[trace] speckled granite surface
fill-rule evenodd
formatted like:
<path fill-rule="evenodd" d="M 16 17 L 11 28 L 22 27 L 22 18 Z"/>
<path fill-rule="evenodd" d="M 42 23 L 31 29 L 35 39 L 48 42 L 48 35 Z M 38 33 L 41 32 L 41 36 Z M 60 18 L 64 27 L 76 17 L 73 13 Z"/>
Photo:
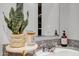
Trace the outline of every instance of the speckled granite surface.
<path fill-rule="evenodd" d="M 56 43 L 58 44 L 56 45 L 60 45 L 60 39 L 52 39 L 54 40 L 50 39 L 52 40 L 47 40 L 37 41 L 35 42 L 39 45 L 41 45 L 45 43 L 49 45 L 52 45 Z M 67 45 L 71 47 L 75 47 L 79 48 L 79 41 L 77 40 L 75 40 L 69 39 L 69 44 Z"/>
<path fill-rule="evenodd" d="M 60 39 L 52 39 L 54 40 L 50 39 L 52 40 L 44 40 L 35 42 L 39 45 L 39 46 L 38 50 L 44 46 L 45 46 L 45 43 L 47 47 L 52 47 L 56 45 L 57 45 L 57 47 L 70 49 L 77 50 L 79 51 L 79 41 L 77 40 L 75 40 L 69 39 L 69 43 L 67 47 L 62 47 L 60 44 Z"/>

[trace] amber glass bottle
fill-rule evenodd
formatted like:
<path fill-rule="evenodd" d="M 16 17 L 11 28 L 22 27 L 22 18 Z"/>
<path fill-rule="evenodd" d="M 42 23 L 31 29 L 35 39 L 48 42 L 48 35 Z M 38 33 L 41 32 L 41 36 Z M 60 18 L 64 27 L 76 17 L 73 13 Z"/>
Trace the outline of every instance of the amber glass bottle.
<path fill-rule="evenodd" d="M 64 29 L 63 34 L 61 37 L 61 41 L 60 39 L 61 46 L 66 47 L 68 44 L 68 40 Z"/>

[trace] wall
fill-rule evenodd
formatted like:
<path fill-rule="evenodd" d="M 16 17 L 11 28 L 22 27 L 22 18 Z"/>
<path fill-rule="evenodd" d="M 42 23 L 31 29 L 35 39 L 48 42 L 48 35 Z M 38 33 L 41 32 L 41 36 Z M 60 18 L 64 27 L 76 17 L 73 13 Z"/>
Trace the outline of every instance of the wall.
<path fill-rule="evenodd" d="M 10 35 L 11 35 L 11 31 L 8 29 L 6 24 L 4 20 L 3 13 L 3 11 L 8 18 L 8 16 L 9 12 L 11 7 L 14 7 L 15 9 L 16 5 L 15 3 L 5 3 L 7 4 L 3 3 L 1 4 L 0 2 L 0 44 L 4 44 L 9 43 Z M 36 36 L 37 34 L 38 29 L 37 31 L 38 25 L 37 26 L 38 22 L 38 12 L 35 12 L 38 10 L 37 5 L 38 4 L 32 3 L 25 3 L 24 6 L 24 16 L 26 20 L 27 16 L 27 9 L 29 12 L 29 23 L 25 30 L 23 31 L 25 32 L 29 31 L 33 31 L 36 32 Z"/>
<path fill-rule="evenodd" d="M 58 31 L 59 33 L 60 31 L 60 37 L 62 35 L 62 31 L 65 30 L 69 39 L 78 40 L 79 38 L 79 4 L 77 3 L 69 3 L 71 4 L 67 3 L 61 3 L 63 4 L 50 3 L 52 4 L 47 3 L 45 4 L 41 4 L 43 5 L 42 10 L 43 10 L 42 13 L 42 23 L 43 21 L 42 25 L 43 24 L 42 28 L 43 26 L 42 33 L 44 35 L 49 36 L 53 36 L 54 34 L 54 30 L 57 29 Z"/>
<path fill-rule="evenodd" d="M 72 4 L 61 4 L 60 9 L 60 23 L 61 21 L 60 26 L 60 28 L 61 32 L 60 30 L 61 34 L 63 30 L 66 30 L 68 37 L 68 38 L 76 40 L 79 40 L 79 4 L 75 3 L 76 4 L 70 3 Z"/>
<path fill-rule="evenodd" d="M 49 36 L 53 36 L 55 31 L 55 28 L 59 33 L 59 4 L 53 3 L 48 4 L 50 3 L 45 3 L 43 4 L 42 5 L 42 28 L 43 26 L 42 31 L 42 35 Z"/>
<path fill-rule="evenodd" d="M 54 30 L 57 29 L 58 31 L 59 33 L 60 31 L 60 37 L 62 35 L 62 31 L 65 30 L 69 39 L 78 40 L 79 38 L 79 4 L 77 3 L 72 3 L 68 4 L 70 3 L 66 3 L 58 4 L 54 3 L 48 4 L 50 3 L 44 3 L 46 4 L 41 4 L 43 5 L 42 10 L 43 10 L 42 13 L 42 22 L 43 26 L 41 27 L 43 27 L 42 32 L 43 35 L 49 36 L 53 36 L 54 34 Z"/>

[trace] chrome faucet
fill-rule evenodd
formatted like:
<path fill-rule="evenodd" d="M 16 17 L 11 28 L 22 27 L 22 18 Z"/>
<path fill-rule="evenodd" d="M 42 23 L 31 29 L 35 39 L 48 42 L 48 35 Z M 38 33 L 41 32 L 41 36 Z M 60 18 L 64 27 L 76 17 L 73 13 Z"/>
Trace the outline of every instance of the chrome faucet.
<path fill-rule="evenodd" d="M 54 51 L 56 47 L 55 46 L 49 50 L 51 51 L 49 52 L 54 52 Z"/>
<path fill-rule="evenodd" d="M 53 46 L 50 50 L 50 52 L 54 52 L 54 51 L 58 45 L 58 42 L 55 42 Z"/>

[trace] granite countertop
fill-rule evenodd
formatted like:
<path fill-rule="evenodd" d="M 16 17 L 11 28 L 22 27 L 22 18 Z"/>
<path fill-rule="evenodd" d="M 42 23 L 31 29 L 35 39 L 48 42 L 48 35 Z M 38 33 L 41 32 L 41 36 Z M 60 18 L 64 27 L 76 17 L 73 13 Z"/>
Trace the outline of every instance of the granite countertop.
<path fill-rule="evenodd" d="M 54 47 L 52 46 L 57 45 L 57 48 L 61 48 L 70 49 L 74 50 L 79 51 L 79 41 L 77 40 L 75 40 L 69 39 L 69 43 L 67 47 L 62 47 L 60 44 L 60 39 L 52 39 L 54 40 L 50 39 L 52 40 L 44 40 L 35 42 L 39 45 L 37 46 L 39 46 L 37 50 L 35 51 L 41 50 L 39 49 L 43 48 L 44 45 L 45 47 L 45 43 L 47 47 Z"/>

